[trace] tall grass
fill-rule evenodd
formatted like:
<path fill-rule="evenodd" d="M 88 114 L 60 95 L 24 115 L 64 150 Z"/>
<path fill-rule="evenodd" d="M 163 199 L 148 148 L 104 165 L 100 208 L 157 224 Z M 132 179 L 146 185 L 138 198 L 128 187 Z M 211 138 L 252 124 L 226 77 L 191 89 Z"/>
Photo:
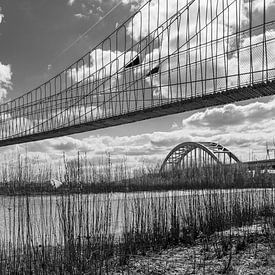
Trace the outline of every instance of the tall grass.
<path fill-rule="evenodd" d="M 149 251 L 157 251 L 175 245 L 193 246 L 199 238 L 204 238 L 205 243 L 209 243 L 213 234 L 223 234 L 234 227 L 241 231 L 247 226 L 261 224 L 266 236 L 268 231 L 275 223 L 274 206 L 274 189 L 257 189 L 241 190 L 234 189 L 230 190 L 206 190 L 180 191 L 157 193 L 139 193 L 99 195 L 85 195 L 81 194 L 56 196 L 22 197 L 2 198 L 3 211 L 1 215 L 5 225 L 1 228 L 0 263 L 0 274 L 18 273 L 29 274 L 79 274 L 83 273 L 96 274 L 107 274 L 126 266 L 133 255 L 144 255 Z M 268 238 L 271 243 L 272 237 L 273 231 L 269 230 Z M 229 236 L 223 235 L 219 242 L 227 240 Z"/>
<path fill-rule="evenodd" d="M 126 160 L 117 161 L 113 164 L 110 154 L 103 155 L 96 163 L 89 160 L 86 154 L 80 154 L 78 151 L 77 157 L 68 160 L 64 153 L 62 158 L 54 164 L 50 163 L 39 158 L 30 158 L 27 153 L 24 155 L 17 154 L 12 161 L 3 162 L 0 168 L 0 194 L 11 195 L 40 194 L 86 193 L 122 192 L 143 191 L 184 190 L 190 189 L 251 188 L 265 188 L 275 186 L 275 175 L 259 170 L 253 172 L 248 172 L 246 167 L 241 165 L 229 166 L 199 167 L 195 167 L 181 171 L 174 171 L 163 174 L 159 174 L 159 166 L 149 167 L 142 167 L 131 169 L 127 167 Z M 54 188 L 50 183 L 51 179 L 56 179 L 64 183 L 58 188 Z"/>
<path fill-rule="evenodd" d="M 129 171 L 124 161 L 118 165 L 111 164 L 110 156 L 102 159 L 100 165 L 94 166 L 85 156 L 81 157 L 79 153 L 75 159 L 67 160 L 66 155 L 55 170 L 46 162 L 30 161 L 28 157 L 19 155 L 15 164 L 3 166 L 1 172 L 2 192 L 7 190 L 14 196 L 0 196 L 0 215 L 0 274 L 112 274 L 126 269 L 133 255 L 145 255 L 149 251 L 158 251 L 175 245 L 194 246 L 198 241 L 202 242 L 205 250 L 209 249 L 211 242 L 217 256 L 230 255 L 246 248 L 249 242 L 266 241 L 272 246 L 275 238 L 275 197 L 274 178 L 270 174 L 259 171 L 248 173 L 244 167 L 235 166 L 229 167 L 218 166 L 177 171 L 161 175 L 151 168 Z M 58 191 L 43 185 L 54 176 L 65 183 Z M 224 267 L 224 272 L 230 267 L 230 256 Z M 112 193 L 108 191 L 129 191 L 121 193 Z M 87 194 L 104 191 L 109 192 L 100 194 Z M 196 270 L 196 263 L 194 259 L 194 270 Z M 153 193 L 149 190 L 160 190 Z"/>

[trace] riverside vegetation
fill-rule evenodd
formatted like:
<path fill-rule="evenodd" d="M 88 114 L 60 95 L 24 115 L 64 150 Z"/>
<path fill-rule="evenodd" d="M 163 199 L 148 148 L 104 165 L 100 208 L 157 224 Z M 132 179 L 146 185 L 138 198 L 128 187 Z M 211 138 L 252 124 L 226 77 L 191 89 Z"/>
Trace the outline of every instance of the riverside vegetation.
<path fill-rule="evenodd" d="M 185 274 L 198 273 L 207 274 L 207 251 L 211 250 L 216 258 L 225 257 L 222 265 L 217 272 L 224 273 L 231 271 L 233 256 L 249 248 L 251 244 L 266 244 L 273 252 L 275 247 L 275 192 L 273 175 L 263 171 L 248 172 L 244 167 L 238 166 L 227 167 L 219 166 L 197 168 L 160 175 L 153 169 L 141 169 L 134 171 L 127 169 L 125 162 L 115 165 L 111 163 L 109 156 L 97 166 L 90 163 L 86 157 L 81 158 L 79 153 L 76 159 L 68 161 L 63 157 L 63 171 L 60 167 L 54 171 L 48 163 L 32 162 L 25 156 L 18 156 L 17 165 L 3 165 L 1 171 L 1 209 L 0 214 L 3 221 L 0 227 L 0 274 L 129 274 L 133 272 L 131 263 L 134 257 L 145 257 L 150 253 L 160 252 L 176 246 L 191 248 L 200 245 L 200 254 L 205 255 L 198 263 L 196 257 L 192 258 L 191 269 Z M 54 176 L 65 184 L 56 190 L 46 183 Z M 147 270 L 137 270 L 136 273 L 144 274 Z M 106 191 L 100 194 L 89 194 L 92 192 L 97 193 Z"/>
<path fill-rule="evenodd" d="M 159 174 L 160 165 L 150 166 L 145 164 L 141 167 L 134 169 L 130 169 L 127 165 L 127 159 L 117 160 L 113 164 L 110 154 L 103 156 L 95 162 L 91 162 L 86 155 L 78 153 L 76 158 L 68 160 L 64 154 L 62 160 L 55 164 L 36 158 L 29 158 L 27 154 L 23 155 L 18 154 L 14 158 L 15 160 L 3 162 L 0 168 L 0 194 L 5 195 L 47 194 L 80 193 L 128 192 L 143 191 L 183 190 L 194 189 L 215 189 L 238 188 L 273 187 L 275 182 L 275 174 L 263 173 L 264 171 L 257 170 L 252 173 L 248 172 L 246 168 L 239 165 L 231 166 L 217 166 L 202 168 L 193 168 L 183 171 L 176 171 L 162 175 Z M 49 183 L 52 178 L 59 180 L 63 184 L 56 189 Z"/>

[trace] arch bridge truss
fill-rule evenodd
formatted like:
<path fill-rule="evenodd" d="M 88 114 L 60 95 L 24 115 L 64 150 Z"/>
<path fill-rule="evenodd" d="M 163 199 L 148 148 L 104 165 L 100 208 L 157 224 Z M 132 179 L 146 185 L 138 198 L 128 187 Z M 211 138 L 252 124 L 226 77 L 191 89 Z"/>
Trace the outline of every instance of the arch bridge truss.
<path fill-rule="evenodd" d="M 217 143 L 211 142 L 184 142 L 172 149 L 165 159 L 161 167 L 160 172 L 164 172 L 173 170 L 177 170 L 186 169 L 194 167 L 203 167 L 216 164 L 229 164 L 240 163 L 240 160 L 229 150 L 225 147 Z"/>

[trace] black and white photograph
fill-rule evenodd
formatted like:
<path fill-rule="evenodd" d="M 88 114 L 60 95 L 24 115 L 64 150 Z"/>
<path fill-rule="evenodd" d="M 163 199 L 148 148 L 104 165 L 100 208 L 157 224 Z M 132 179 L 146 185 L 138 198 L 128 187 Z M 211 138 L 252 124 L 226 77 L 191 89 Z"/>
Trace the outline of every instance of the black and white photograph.
<path fill-rule="evenodd" d="M 275 0 L 0 0 L 0 274 L 85 275 L 109 274 L 120 275 L 216 275 L 275 275 Z"/>

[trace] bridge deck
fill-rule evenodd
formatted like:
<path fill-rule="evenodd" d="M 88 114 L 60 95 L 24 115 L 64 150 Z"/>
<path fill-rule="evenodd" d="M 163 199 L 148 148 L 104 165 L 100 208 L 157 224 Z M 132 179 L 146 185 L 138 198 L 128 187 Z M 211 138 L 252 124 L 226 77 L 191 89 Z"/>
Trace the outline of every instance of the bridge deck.
<path fill-rule="evenodd" d="M 115 126 L 163 116 L 199 109 L 209 107 L 221 105 L 265 96 L 275 95 L 275 80 L 265 83 L 255 84 L 251 86 L 229 90 L 201 96 L 180 101 L 173 102 L 168 104 L 155 106 L 150 108 L 134 111 L 117 116 L 97 120 L 86 123 L 79 124 L 40 133 L 37 133 L 24 136 L 20 136 L 0 141 L 0 147 L 16 144 L 40 140 L 68 135 Z"/>
<path fill-rule="evenodd" d="M 266 160 L 262 160 L 252 161 L 244 162 L 243 164 L 248 166 L 249 169 L 253 168 L 257 167 L 255 168 L 266 169 L 275 169 L 275 159 L 268 159 Z"/>

